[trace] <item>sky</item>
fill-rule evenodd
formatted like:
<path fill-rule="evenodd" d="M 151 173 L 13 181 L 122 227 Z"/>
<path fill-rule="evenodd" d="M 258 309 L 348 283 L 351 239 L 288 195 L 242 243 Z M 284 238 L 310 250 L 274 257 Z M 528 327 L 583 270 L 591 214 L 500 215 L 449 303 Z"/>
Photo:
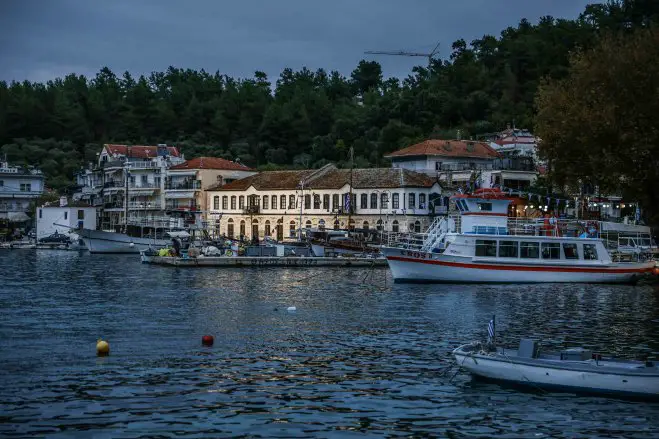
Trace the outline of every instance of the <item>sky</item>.
<path fill-rule="evenodd" d="M 256 70 L 265 71 L 273 83 L 285 67 L 333 70 L 349 75 L 361 59 L 376 60 L 382 64 L 385 76 L 407 77 L 413 66 L 427 63 L 423 58 L 363 54 L 368 50 L 410 50 L 427 52 L 440 42 L 440 57 L 449 56 L 453 41 L 463 37 L 467 42 L 487 34 L 498 36 L 507 26 L 516 26 L 522 17 L 534 23 L 545 14 L 558 18 L 576 18 L 592 0 L 245 0 L 238 1 L 207 0 L 0 0 L 0 80 L 26 80 L 42 82 L 72 73 L 93 77 L 102 67 L 107 66 L 118 74 L 128 71 L 135 75 L 165 70 L 170 66 L 206 70 L 243 78 L 252 76 Z"/>

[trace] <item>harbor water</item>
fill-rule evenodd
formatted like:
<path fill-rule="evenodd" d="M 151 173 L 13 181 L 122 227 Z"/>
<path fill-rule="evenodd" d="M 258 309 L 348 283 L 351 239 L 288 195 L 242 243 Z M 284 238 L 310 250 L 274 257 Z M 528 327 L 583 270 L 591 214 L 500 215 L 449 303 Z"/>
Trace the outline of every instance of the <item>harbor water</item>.
<path fill-rule="evenodd" d="M 387 268 L 210 268 L 188 269 L 141 265 L 138 256 L 31 250 L 0 251 L 0 437 L 221 437 L 238 435 L 272 437 L 420 436 L 537 438 L 548 437 L 617 437 L 656 438 L 659 430 L 659 404 L 510 388 L 475 380 L 455 368 L 449 352 L 460 344 L 485 337 L 490 316 L 496 315 L 498 339 L 503 345 L 516 345 L 521 336 L 542 339 L 542 349 L 583 346 L 625 358 L 648 357 L 659 361 L 659 290 L 657 286 L 560 285 L 444 285 L 392 284 Z M 94 348 L 99 337 L 110 341 L 110 356 L 97 358 Z M 206 334 L 216 337 L 213 347 L 201 346 L 201 337 Z"/>

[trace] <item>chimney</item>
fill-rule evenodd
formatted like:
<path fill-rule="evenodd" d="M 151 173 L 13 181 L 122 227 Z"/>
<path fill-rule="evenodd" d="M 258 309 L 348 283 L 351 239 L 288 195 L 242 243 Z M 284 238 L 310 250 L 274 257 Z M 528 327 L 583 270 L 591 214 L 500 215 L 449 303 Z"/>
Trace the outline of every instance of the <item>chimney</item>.
<path fill-rule="evenodd" d="M 62 196 L 61 198 L 60 196 L 60 207 L 66 207 L 68 203 L 67 201 L 67 197 L 66 196 Z"/>

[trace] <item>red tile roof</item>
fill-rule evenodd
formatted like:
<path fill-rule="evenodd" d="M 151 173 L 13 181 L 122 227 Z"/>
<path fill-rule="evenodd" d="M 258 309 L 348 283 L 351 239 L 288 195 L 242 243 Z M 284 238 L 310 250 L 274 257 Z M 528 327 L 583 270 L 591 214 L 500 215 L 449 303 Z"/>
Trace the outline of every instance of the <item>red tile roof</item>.
<path fill-rule="evenodd" d="M 170 170 L 208 169 L 225 170 L 232 170 L 253 171 L 253 169 L 241 164 L 221 158 L 211 157 L 199 157 L 187 161 L 181 164 L 170 167 Z"/>
<path fill-rule="evenodd" d="M 153 158 L 157 157 L 157 152 L 158 146 L 129 145 L 107 144 L 103 146 L 109 154 L 116 154 L 130 157 L 131 158 Z M 167 146 L 168 154 L 175 157 L 179 157 L 180 155 L 179 150 L 175 147 L 171 146 Z"/>
<path fill-rule="evenodd" d="M 500 157 L 500 154 L 485 142 L 466 140 L 450 140 L 430 139 L 422 142 L 391 153 L 385 156 L 391 158 L 410 156 L 426 156 L 430 155 L 434 156 L 476 158 L 492 159 Z"/>

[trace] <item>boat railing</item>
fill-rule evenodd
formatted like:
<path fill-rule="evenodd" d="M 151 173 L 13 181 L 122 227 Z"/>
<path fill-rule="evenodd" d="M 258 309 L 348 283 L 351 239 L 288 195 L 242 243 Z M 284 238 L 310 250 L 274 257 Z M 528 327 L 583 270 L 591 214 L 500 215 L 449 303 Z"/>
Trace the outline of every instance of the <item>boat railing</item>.
<path fill-rule="evenodd" d="M 385 236 L 387 245 L 389 247 L 403 248 L 408 249 L 421 250 L 424 242 L 428 239 L 428 233 L 400 232 L 387 232 Z"/>

